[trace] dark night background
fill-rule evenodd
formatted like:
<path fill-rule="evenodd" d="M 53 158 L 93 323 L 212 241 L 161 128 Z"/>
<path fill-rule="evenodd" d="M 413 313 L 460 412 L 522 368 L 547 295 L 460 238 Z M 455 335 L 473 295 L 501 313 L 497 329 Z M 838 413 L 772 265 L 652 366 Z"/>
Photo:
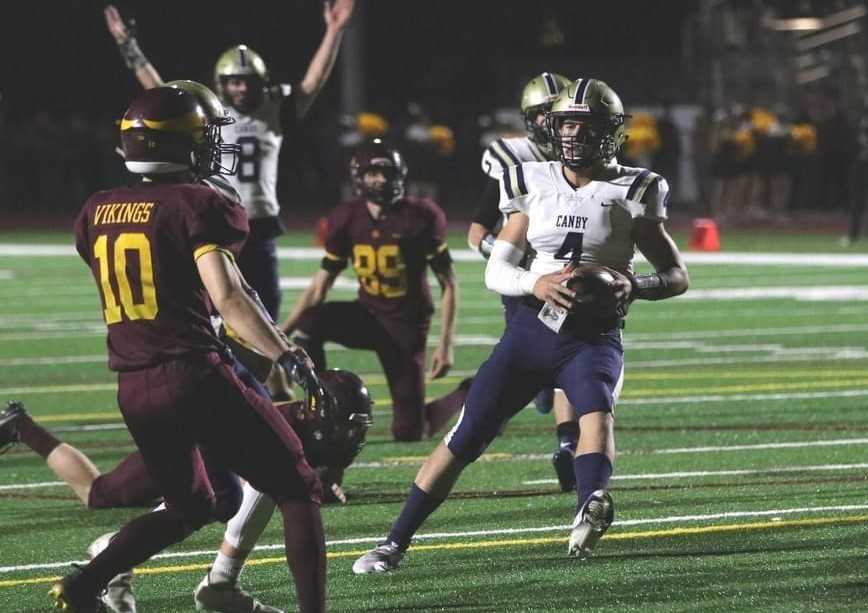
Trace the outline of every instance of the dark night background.
<path fill-rule="evenodd" d="M 439 181 L 438 200 L 459 219 L 467 216 L 479 189 L 480 117 L 499 109 L 517 110 L 521 89 L 528 79 L 545 70 L 571 76 L 600 76 L 616 88 L 629 105 L 654 104 L 673 99 L 689 101 L 694 95 L 683 79 L 683 32 L 696 3 L 683 0 L 632 0 L 615 4 L 557 0 L 544 2 L 471 1 L 359 0 L 332 76 L 300 129 L 284 142 L 280 164 L 279 196 L 286 212 L 317 215 L 347 195 L 344 148 L 337 146 L 347 112 L 370 111 L 383 115 L 392 127 L 386 138 L 395 139 L 413 119 L 408 112 L 408 102 L 418 102 L 430 121 L 450 127 L 456 136 L 453 156 L 429 161 L 406 150 L 412 179 Z M 40 223 L 51 211 L 70 216 L 90 192 L 129 180 L 113 150 L 117 143 L 115 123 L 141 86 L 123 63 L 103 19 L 104 1 L 5 3 L 0 16 L 0 137 L 5 139 L 7 175 L 15 185 L 0 194 L 7 223 Z M 325 30 L 319 0 L 146 2 L 122 0 L 115 3 L 124 19 L 135 18 L 140 46 L 165 80 L 188 78 L 212 84 L 212 69 L 221 50 L 244 42 L 264 56 L 274 82 L 299 82 Z"/>
<path fill-rule="evenodd" d="M 684 0 L 637 0 L 622 2 L 541 1 L 537 2 L 479 1 L 358 0 L 356 18 L 365 38 L 367 107 L 387 112 L 411 97 L 428 97 L 431 103 L 481 108 L 501 104 L 500 91 L 523 81 L 526 75 L 509 76 L 510 67 L 530 65 L 529 74 L 555 65 L 573 75 L 613 62 L 627 63 L 631 57 L 656 58 L 678 63 L 682 22 L 694 3 Z M 7 111 L 14 117 L 40 109 L 82 112 L 90 116 L 120 114 L 138 85 L 123 65 L 103 22 L 103 2 L 6 2 L 2 17 L 2 76 L 0 83 Z M 171 2 L 116 2 L 124 18 L 136 17 L 140 45 L 165 79 L 188 78 L 211 82 L 210 71 L 219 52 L 232 44 L 245 42 L 263 54 L 276 81 L 299 80 L 322 34 L 321 6 L 317 0 L 228 2 L 195 0 Z M 555 20 L 566 38 L 563 46 L 544 48 L 540 42 L 542 25 L 545 19 Z M 320 112 L 338 108 L 339 66 L 317 107 Z"/>

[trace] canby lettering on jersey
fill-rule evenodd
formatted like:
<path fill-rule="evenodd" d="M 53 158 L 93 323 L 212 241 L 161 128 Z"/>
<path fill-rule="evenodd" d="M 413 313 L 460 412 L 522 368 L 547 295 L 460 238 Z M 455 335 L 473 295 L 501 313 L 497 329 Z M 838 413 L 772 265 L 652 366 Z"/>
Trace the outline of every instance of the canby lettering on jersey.
<path fill-rule="evenodd" d="M 562 228 L 578 229 L 583 230 L 587 229 L 588 217 L 583 216 L 559 214 L 557 217 L 555 227 Z"/>
<path fill-rule="evenodd" d="M 99 205 L 95 208 L 93 225 L 123 224 L 134 223 L 147 223 L 150 219 L 152 209 L 156 203 L 153 202 L 124 202 L 120 203 L 108 203 Z"/>

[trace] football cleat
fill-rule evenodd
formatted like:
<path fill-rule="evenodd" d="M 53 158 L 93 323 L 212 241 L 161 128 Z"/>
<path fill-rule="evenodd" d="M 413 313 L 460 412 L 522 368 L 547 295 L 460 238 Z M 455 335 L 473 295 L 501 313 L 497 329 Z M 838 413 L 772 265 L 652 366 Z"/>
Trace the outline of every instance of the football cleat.
<path fill-rule="evenodd" d="M 388 541 L 379 545 L 362 556 L 355 561 L 352 567 L 353 573 L 358 575 L 365 574 L 388 572 L 396 569 L 404 555 L 404 551 L 395 543 Z"/>
<path fill-rule="evenodd" d="M 70 613 L 109 613 L 104 604 L 95 593 L 88 593 L 80 586 L 82 570 L 78 565 L 74 565 L 74 570 L 59 581 L 55 583 L 49 592 L 49 596 L 55 601 L 54 609 Z"/>
<path fill-rule="evenodd" d="M 236 583 L 225 582 L 221 583 L 210 583 L 210 570 L 196 588 L 194 592 L 195 609 L 201 611 L 225 613 L 284 613 L 282 610 L 263 604 L 246 592 Z"/>
<path fill-rule="evenodd" d="M 17 401 L 9 401 L 5 410 L 0 411 L 0 454 L 4 453 L 12 447 L 20 442 L 20 434 L 16 423 L 21 416 L 26 415 L 26 411 L 22 403 Z"/>
<path fill-rule="evenodd" d="M 575 448 L 568 444 L 563 444 L 553 453 L 552 462 L 560 487 L 563 492 L 567 492 L 576 489 L 576 483 L 574 463 Z"/>
<path fill-rule="evenodd" d="M 574 519 L 568 545 L 568 555 L 571 557 L 588 558 L 595 546 L 613 522 L 614 514 L 614 504 L 610 494 L 605 490 L 595 490 L 579 511 Z"/>
<path fill-rule="evenodd" d="M 137 613 L 136 602 L 131 585 L 133 574 L 131 570 L 117 575 L 110 580 L 100 598 L 110 613 Z M 87 555 L 92 559 L 101 553 L 108 545 L 117 532 L 112 532 L 101 535 L 87 547 Z"/>

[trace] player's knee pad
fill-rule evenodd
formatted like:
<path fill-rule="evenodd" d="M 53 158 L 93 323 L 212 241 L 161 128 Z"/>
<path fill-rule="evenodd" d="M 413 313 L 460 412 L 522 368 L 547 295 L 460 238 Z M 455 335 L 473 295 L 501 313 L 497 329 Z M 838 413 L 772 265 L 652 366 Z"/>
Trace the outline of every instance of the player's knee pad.
<path fill-rule="evenodd" d="M 249 550 L 253 548 L 271 519 L 275 509 L 275 502 L 268 496 L 261 493 L 247 483 L 243 487 L 243 497 L 240 509 L 228 523 L 224 536 L 224 539 L 236 549 Z"/>
<path fill-rule="evenodd" d="M 242 487 L 237 477 L 227 481 L 225 485 L 215 492 L 214 518 L 221 523 L 227 523 L 231 518 L 237 514 L 241 507 L 243 498 L 242 493 Z"/>

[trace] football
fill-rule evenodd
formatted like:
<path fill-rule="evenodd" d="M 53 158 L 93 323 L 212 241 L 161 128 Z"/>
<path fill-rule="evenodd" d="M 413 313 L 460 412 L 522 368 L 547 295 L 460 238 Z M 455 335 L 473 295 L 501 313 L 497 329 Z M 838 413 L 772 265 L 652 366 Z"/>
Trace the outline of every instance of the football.
<path fill-rule="evenodd" d="M 615 297 L 616 285 L 616 280 L 624 276 L 620 272 L 602 265 L 589 263 L 580 265 L 575 274 L 567 283 L 567 287 L 576 292 L 574 300 L 578 308 L 588 309 L 604 315 L 609 311 L 614 311 L 618 305 Z"/>

